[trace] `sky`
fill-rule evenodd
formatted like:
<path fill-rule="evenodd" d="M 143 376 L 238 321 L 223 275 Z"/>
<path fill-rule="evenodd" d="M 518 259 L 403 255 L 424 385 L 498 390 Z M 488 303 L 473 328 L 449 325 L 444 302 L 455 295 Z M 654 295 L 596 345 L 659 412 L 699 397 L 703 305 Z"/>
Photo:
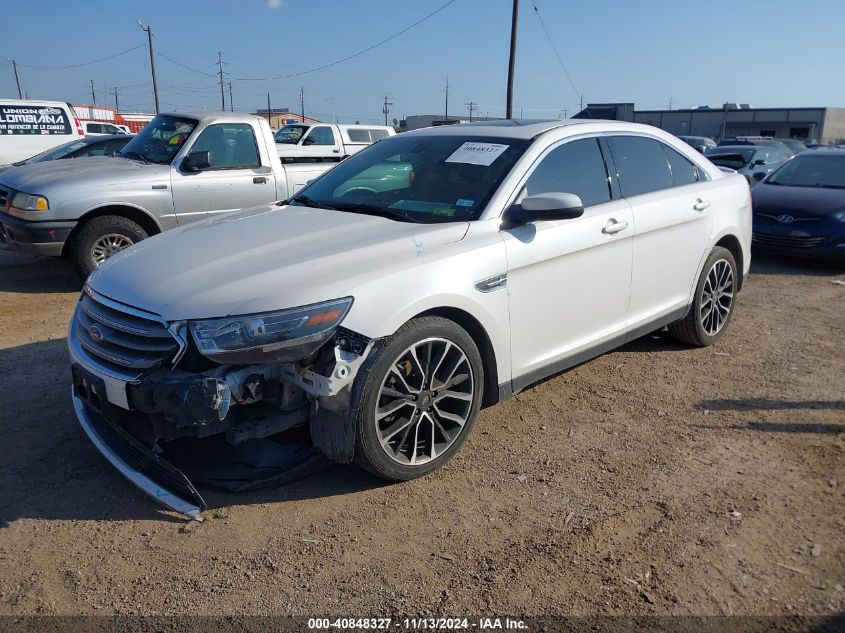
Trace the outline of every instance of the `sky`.
<path fill-rule="evenodd" d="M 230 80 L 235 110 L 250 111 L 266 106 L 268 91 L 272 106 L 299 110 L 299 91 L 303 88 L 306 114 L 324 120 L 381 122 L 385 95 L 391 104 L 389 118 L 444 113 L 446 78 L 449 82 L 449 114 L 468 116 L 467 102 L 477 104 L 476 115 L 504 116 L 512 0 L 151 0 L 120 2 L 38 0 L 33 2 L 5 2 L 1 10 L 4 35 L 0 43 L 0 97 L 18 97 L 10 57 L 16 59 L 22 87 L 30 98 L 91 104 L 91 79 L 98 104 L 114 106 L 114 87 L 121 110 L 152 112 L 153 102 L 146 37 L 136 20 L 152 26 L 162 111 L 221 108 L 217 58 L 222 53 L 226 85 L 226 108 L 230 108 L 228 85 Z M 524 118 L 560 118 L 577 112 L 580 102 L 634 102 L 638 109 L 720 106 L 724 101 L 749 103 L 756 107 L 845 106 L 842 61 L 845 57 L 845 0 L 520 0 L 513 111 Z M 306 72 L 354 55 L 402 31 L 437 10 L 436 14 L 374 49 L 321 70 Z"/>

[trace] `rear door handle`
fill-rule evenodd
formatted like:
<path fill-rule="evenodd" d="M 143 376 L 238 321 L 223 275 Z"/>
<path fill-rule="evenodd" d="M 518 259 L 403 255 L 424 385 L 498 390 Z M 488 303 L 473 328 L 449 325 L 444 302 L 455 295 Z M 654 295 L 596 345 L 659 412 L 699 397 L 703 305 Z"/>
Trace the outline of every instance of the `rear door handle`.
<path fill-rule="evenodd" d="M 258 176 L 253 178 L 253 183 L 256 184 L 264 184 L 267 182 L 267 178 L 265 177 Z"/>
<path fill-rule="evenodd" d="M 620 221 L 611 218 L 608 222 L 604 228 L 602 228 L 602 233 L 609 235 L 616 234 L 628 228 L 628 222 L 624 220 Z"/>
<path fill-rule="evenodd" d="M 694 210 L 699 211 L 703 211 L 710 207 L 710 202 L 703 200 L 699 198 L 693 206 Z"/>

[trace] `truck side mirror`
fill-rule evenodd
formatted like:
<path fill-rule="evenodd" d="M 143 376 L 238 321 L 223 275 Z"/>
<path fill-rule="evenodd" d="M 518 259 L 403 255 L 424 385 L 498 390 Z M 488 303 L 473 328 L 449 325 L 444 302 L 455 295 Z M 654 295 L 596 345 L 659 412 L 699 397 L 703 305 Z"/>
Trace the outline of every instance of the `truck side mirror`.
<path fill-rule="evenodd" d="M 570 193 L 558 192 L 553 192 L 529 196 L 522 200 L 521 204 L 515 204 L 505 212 L 504 217 L 503 228 L 510 228 L 538 221 L 548 221 L 572 219 L 582 216 L 584 212 L 583 204 L 579 196 Z"/>
<path fill-rule="evenodd" d="M 197 172 L 211 168 L 211 152 L 206 150 L 202 151 L 197 151 L 189 153 L 182 161 L 181 166 L 183 170 L 191 172 Z"/>
<path fill-rule="evenodd" d="M 313 137 L 309 136 L 302 141 L 302 146 L 307 146 L 315 144 L 315 140 Z"/>

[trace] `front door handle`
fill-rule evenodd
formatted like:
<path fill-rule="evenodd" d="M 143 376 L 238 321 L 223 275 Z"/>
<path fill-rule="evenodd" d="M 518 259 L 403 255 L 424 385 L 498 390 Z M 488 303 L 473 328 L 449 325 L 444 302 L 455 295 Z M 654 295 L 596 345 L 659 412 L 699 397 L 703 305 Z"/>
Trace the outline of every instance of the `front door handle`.
<path fill-rule="evenodd" d="M 602 228 L 602 233 L 609 235 L 615 234 L 620 232 L 628 228 L 628 222 L 624 220 L 620 221 L 611 218 L 608 222 L 604 228 Z"/>
<path fill-rule="evenodd" d="M 256 184 L 265 184 L 267 181 L 267 177 L 258 176 L 253 178 L 253 183 Z"/>
<path fill-rule="evenodd" d="M 710 207 L 710 202 L 699 198 L 693 206 L 694 210 L 699 211 L 703 211 Z"/>

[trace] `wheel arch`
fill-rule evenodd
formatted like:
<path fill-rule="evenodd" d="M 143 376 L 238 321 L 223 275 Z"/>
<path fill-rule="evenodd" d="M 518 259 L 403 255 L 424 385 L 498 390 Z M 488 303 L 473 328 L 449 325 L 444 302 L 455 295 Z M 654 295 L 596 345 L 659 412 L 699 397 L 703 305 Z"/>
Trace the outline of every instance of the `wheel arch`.
<path fill-rule="evenodd" d="M 413 318 L 428 316 L 438 316 L 454 322 L 466 331 L 473 340 L 478 348 L 484 367 L 484 381 L 482 399 L 482 407 L 490 406 L 499 402 L 499 382 L 495 351 L 491 339 L 481 322 L 469 312 L 455 307 L 442 306 L 429 309 L 417 314 Z"/>
<path fill-rule="evenodd" d="M 742 290 L 744 265 L 744 253 L 739 239 L 733 233 L 728 233 L 721 237 L 714 245 L 714 247 L 719 246 L 723 247 L 730 251 L 736 261 L 738 272 L 738 277 L 737 284 L 738 290 Z"/>
<path fill-rule="evenodd" d="M 138 207 L 124 204 L 109 204 L 90 210 L 80 217 L 75 227 L 68 237 L 63 248 L 62 256 L 65 256 L 69 247 L 84 224 L 93 218 L 111 215 L 118 216 L 134 221 L 144 229 L 148 236 L 155 235 L 162 232 L 163 230 L 157 219 L 146 211 Z"/>

